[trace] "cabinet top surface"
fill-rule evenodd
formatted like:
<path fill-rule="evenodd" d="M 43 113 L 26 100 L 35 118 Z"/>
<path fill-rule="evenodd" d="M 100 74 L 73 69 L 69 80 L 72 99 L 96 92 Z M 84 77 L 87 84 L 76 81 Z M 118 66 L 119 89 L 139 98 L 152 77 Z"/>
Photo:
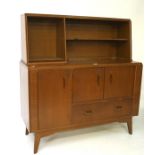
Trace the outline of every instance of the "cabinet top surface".
<path fill-rule="evenodd" d="M 61 69 L 66 68 L 66 69 L 69 68 L 67 69 L 71 68 L 69 69 L 79 68 L 83 68 L 96 67 L 115 66 L 128 66 L 135 65 L 139 64 L 137 65 L 143 65 L 141 64 L 143 63 L 134 61 L 128 62 L 118 62 L 120 63 L 116 62 L 110 63 L 111 62 L 107 63 L 109 62 L 105 63 L 70 63 L 72 62 L 68 63 L 56 63 L 58 62 L 53 63 L 49 62 L 50 63 L 45 62 L 47 63 L 33 63 L 26 65 L 28 64 L 25 64 L 22 60 L 21 63 L 22 64 L 29 67 L 33 69 L 35 69 L 35 67 L 37 67 L 41 68 L 39 67 L 43 68 L 41 67 L 45 68 L 43 67 L 47 68 L 45 67 L 56 68 L 54 69 L 59 68 L 63 68 Z"/>
<path fill-rule="evenodd" d="M 102 17 L 94 16 L 83 16 L 69 15 L 64 15 L 50 14 L 33 13 L 25 13 L 24 15 L 27 17 L 40 17 L 55 18 L 59 18 L 74 19 L 85 19 L 96 20 L 100 20 L 115 21 L 130 21 L 130 19 L 124 18 L 116 18 L 108 17 L 104 17 L 100 16 Z"/>

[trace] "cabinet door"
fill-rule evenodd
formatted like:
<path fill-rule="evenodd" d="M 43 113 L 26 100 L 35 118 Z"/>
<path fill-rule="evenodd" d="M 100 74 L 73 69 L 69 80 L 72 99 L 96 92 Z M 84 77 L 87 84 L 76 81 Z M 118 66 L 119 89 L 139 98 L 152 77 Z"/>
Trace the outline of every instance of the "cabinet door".
<path fill-rule="evenodd" d="M 39 113 L 39 129 L 44 129 L 53 128 L 69 124 L 70 118 L 70 80 L 70 72 L 62 70 L 55 70 L 50 69 L 48 70 L 39 70 L 38 73 L 38 97 L 39 107 L 38 105 Z"/>
<path fill-rule="evenodd" d="M 106 67 L 105 70 L 105 81 L 104 94 L 104 98 L 108 98 L 123 97 L 132 97 L 133 93 L 134 80 L 135 68 L 134 66 L 116 66 L 114 67 Z"/>
<path fill-rule="evenodd" d="M 79 102 L 85 101 L 98 100 L 103 99 L 103 79 L 101 69 L 93 68 L 87 68 L 83 69 L 77 69 L 73 71 L 73 101 L 74 103 Z"/>

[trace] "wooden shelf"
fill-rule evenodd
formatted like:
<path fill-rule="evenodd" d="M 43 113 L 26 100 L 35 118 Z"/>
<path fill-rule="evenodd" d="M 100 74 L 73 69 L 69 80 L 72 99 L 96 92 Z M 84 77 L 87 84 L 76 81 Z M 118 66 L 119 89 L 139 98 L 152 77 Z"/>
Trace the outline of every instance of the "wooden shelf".
<path fill-rule="evenodd" d="M 91 38 L 93 39 L 87 38 L 81 38 L 83 39 L 79 38 L 81 39 L 77 38 L 71 38 L 69 39 L 65 39 L 68 41 L 128 41 L 128 39 L 124 38 L 109 39 L 111 38 L 108 39 L 95 39 Z"/>
<path fill-rule="evenodd" d="M 61 58 L 58 57 L 54 58 L 31 58 L 31 62 L 35 62 L 48 61 L 64 61 L 64 58 Z"/>

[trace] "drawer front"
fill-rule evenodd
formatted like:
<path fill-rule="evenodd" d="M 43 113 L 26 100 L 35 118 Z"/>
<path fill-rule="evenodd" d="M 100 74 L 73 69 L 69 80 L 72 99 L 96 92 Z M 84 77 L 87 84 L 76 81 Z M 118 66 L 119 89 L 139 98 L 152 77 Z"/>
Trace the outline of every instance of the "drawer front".
<path fill-rule="evenodd" d="M 89 121 L 93 121 L 97 120 L 106 119 L 113 117 L 121 116 L 126 115 L 130 115 L 131 113 L 131 106 L 132 102 L 130 101 L 118 101 L 120 102 L 115 102 L 99 103 L 89 104 L 81 105 L 77 105 L 73 106 L 72 113 L 72 123 L 76 123 Z"/>
<path fill-rule="evenodd" d="M 131 111 L 132 103 L 131 101 L 122 101 L 120 102 L 116 102 L 113 104 L 113 108 L 114 116 L 120 116 L 127 115 L 131 115 Z"/>

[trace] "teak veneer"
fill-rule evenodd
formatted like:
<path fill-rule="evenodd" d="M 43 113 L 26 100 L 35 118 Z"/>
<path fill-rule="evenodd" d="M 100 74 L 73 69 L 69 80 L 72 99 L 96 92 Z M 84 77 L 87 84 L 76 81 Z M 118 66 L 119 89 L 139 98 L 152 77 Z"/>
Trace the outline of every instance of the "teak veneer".
<path fill-rule="evenodd" d="M 92 17 L 64 16 L 60 15 L 31 14 L 24 14 L 22 17 L 22 59 L 20 64 L 21 82 L 21 98 L 22 116 L 26 126 L 26 135 L 32 132 L 35 132 L 34 153 L 38 151 L 39 142 L 42 137 L 61 131 L 80 128 L 112 122 L 126 122 L 128 127 L 128 132 L 132 135 L 132 117 L 138 115 L 140 95 L 140 91 L 142 68 L 142 63 L 132 61 L 132 49 L 131 45 L 132 41 L 131 32 L 131 21 L 128 19 L 102 18 Z"/>

